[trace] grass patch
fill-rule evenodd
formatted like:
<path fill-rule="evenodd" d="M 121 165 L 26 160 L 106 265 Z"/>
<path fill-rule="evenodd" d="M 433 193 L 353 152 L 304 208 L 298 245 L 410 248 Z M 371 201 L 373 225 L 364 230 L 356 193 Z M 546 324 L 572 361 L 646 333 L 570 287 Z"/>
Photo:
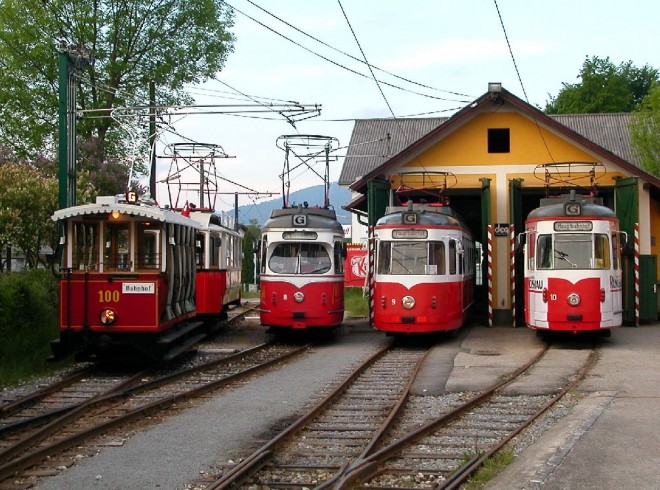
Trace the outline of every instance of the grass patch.
<path fill-rule="evenodd" d="M 497 452 L 493 457 L 486 460 L 483 465 L 462 488 L 468 490 L 476 490 L 481 488 L 514 461 L 514 452 L 511 450 Z"/>
<path fill-rule="evenodd" d="M 345 311 L 351 316 L 368 316 L 368 299 L 365 295 L 364 297 L 362 288 L 358 287 L 352 287 L 348 288 L 345 288 L 344 293 Z"/>
<path fill-rule="evenodd" d="M 0 387 L 16 385 L 21 381 L 52 372 L 62 365 L 49 363 L 46 358 L 50 355 L 50 341 L 58 337 L 58 281 L 49 270 L 38 269 L 27 271 L 0 274 L 0 349 Z"/>

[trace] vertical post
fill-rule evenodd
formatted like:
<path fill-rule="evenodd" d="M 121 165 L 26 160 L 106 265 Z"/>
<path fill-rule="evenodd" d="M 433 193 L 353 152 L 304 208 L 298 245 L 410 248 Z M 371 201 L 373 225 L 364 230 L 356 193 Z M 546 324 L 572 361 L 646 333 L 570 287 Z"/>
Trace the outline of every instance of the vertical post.
<path fill-rule="evenodd" d="M 58 109 L 59 114 L 58 125 L 58 154 L 59 170 L 58 174 L 59 180 L 59 209 L 66 208 L 69 202 L 68 195 L 68 175 L 67 160 L 68 152 L 67 117 L 68 95 L 69 62 L 68 53 L 64 50 L 59 52 L 58 63 L 59 102 Z"/>
<path fill-rule="evenodd" d="M 489 224 L 487 226 L 487 277 L 488 311 L 488 326 L 493 327 L 493 278 L 492 274 L 493 256 L 492 246 L 493 238 L 493 225 Z"/>
<path fill-rule="evenodd" d="M 149 86 L 150 109 L 149 128 L 149 141 L 151 158 L 149 191 L 152 199 L 156 200 L 156 131 L 155 100 L 155 83 L 152 81 Z"/>
<path fill-rule="evenodd" d="M 238 213 L 239 215 L 238 206 L 238 192 L 236 192 L 235 195 L 234 206 L 235 204 L 234 223 L 234 230 L 238 232 L 239 224 L 239 218 Z"/>
<path fill-rule="evenodd" d="M 516 272 L 515 249 L 515 223 L 510 224 L 510 258 L 511 302 L 513 322 L 513 327 L 517 327 L 516 320 Z"/>
<path fill-rule="evenodd" d="M 634 304 L 635 310 L 635 327 L 640 325 L 640 250 L 639 223 L 634 223 L 634 294 L 635 300 Z"/>

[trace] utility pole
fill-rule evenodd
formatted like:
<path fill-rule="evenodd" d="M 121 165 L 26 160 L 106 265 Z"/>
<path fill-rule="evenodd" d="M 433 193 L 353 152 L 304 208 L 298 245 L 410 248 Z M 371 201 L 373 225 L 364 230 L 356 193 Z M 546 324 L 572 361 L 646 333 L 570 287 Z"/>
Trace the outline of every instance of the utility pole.
<path fill-rule="evenodd" d="M 155 104 L 156 106 L 155 93 L 155 84 L 152 80 L 149 85 L 150 110 L 149 121 L 149 143 L 151 152 L 150 167 L 150 183 L 149 187 L 151 196 L 152 199 L 157 200 L 156 191 L 157 182 L 156 177 L 156 113 Z"/>
<path fill-rule="evenodd" d="M 59 106 L 58 133 L 59 187 L 59 209 L 76 205 L 76 96 L 75 75 L 76 71 L 81 69 L 91 61 L 87 49 L 83 46 L 77 47 L 60 44 L 58 64 Z"/>

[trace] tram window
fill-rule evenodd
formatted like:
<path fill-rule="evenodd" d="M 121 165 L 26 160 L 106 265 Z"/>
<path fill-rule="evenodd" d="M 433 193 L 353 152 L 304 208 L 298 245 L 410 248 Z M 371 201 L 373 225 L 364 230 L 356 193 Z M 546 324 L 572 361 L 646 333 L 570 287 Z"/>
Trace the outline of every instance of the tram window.
<path fill-rule="evenodd" d="M 610 269 L 610 250 L 609 243 L 607 235 L 603 234 L 594 234 L 594 261 L 593 268 L 598 269 Z"/>
<path fill-rule="evenodd" d="M 195 237 L 195 263 L 198 268 L 204 268 L 205 245 L 206 245 L 205 239 L 205 235 L 201 233 L 197 233 Z"/>
<path fill-rule="evenodd" d="M 391 248 L 391 274 L 406 275 L 422 275 L 426 273 L 427 257 L 428 251 L 426 242 L 421 241 L 417 242 L 393 242 Z"/>
<path fill-rule="evenodd" d="M 534 259 L 536 246 L 536 233 L 529 233 L 528 240 L 526 245 L 527 261 L 527 265 L 529 270 L 535 270 L 535 263 Z"/>
<path fill-rule="evenodd" d="M 611 242 L 612 246 L 612 253 L 613 269 L 618 270 L 620 266 L 620 252 L 621 248 L 620 247 L 619 236 L 617 233 L 613 233 Z"/>
<path fill-rule="evenodd" d="M 129 258 L 129 226 L 127 222 L 123 224 L 107 224 L 105 232 L 104 265 L 106 269 L 113 269 L 123 271 L 130 270 L 131 266 Z"/>
<path fill-rule="evenodd" d="M 334 244 L 334 257 L 335 267 L 334 274 L 342 274 L 344 271 L 344 261 L 343 246 L 343 242 L 337 240 Z"/>
<path fill-rule="evenodd" d="M 222 239 L 216 236 L 212 236 L 210 240 L 210 246 L 211 250 L 209 252 L 209 267 L 213 269 L 217 269 L 221 266 L 222 260 L 221 256 L 222 254 Z"/>
<path fill-rule="evenodd" d="M 592 234 L 583 233 L 581 234 L 559 234 L 555 235 L 554 251 L 554 268 L 557 270 L 570 269 L 590 269 L 595 267 L 593 259 L 593 241 Z"/>
<path fill-rule="evenodd" d="M 331 261 L 328 253 L 323 244 L 313 243 L 300 243 L 300 268 L 299 273 L 306 274 L 322 274 L 331 270 Z"/>
<path fill-rule="evenodd" d="M 269 267 L 274 273 L 291 274 L 322 274 L 328 272 L 331 267 L 331 262 L 329 254 L 322 244 L 312 243 L 280 243 L 275 247 L 269 261 Z"/>
<path fill-rule="evenodd" d="M 391 242 L 379 242 L 378 247 L 377 269 L 377 273 L 382 274 L 390 274 L 391 254 Z"/>
<path fill-rule="evenodd" d="M 537 269 L 551 269 L 553 265 L 552 260 L 553 255 L 552 252 L 552 236 L 546 234 L 544 235 L 539 235 L 536 244 L 536 263 Z"/>
<path fill-rule="evenodd" d="M 446 274 L 445 246 L 444 242 L 429 242 L 429 273 L 442 274 Z"/>
<path fill-rule="evenodd" d="M 260 265 L 260 269 L 262 275 L 266 272 L 266 265 L 267 247 L 268 245 L 267 236 L 264 236 L 261 246 Z"/>
<path fill-rule="evenodd" d="M 157 229 L 155 223 L 145 222 L 137 225 L 138 240 L 137 247 L 137 255 L 138 267 L 143 268 L 156 268 L 160 267 L 160 229 Z"/>
<path fill-rule="evenodd" d="M 98 223 L 75 223 L 73 227 L 73 269 L 86 270 L 97 268 L 98 262 Z"/>
<path fill-rule="evenodd" d="M 456 274 L 457 253 L 456 246 L 456 242 L 453 240 L 449 240 L 449 274 L 453 275 Z"/>

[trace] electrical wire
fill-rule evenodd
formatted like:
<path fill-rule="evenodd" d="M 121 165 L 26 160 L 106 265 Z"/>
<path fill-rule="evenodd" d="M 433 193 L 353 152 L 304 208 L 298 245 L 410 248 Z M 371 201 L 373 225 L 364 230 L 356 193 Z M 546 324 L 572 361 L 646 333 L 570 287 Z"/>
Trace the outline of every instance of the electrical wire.
<path fill-rule="evenodd" d="M 251 0 L 245 0 L 250 4 L 279 21 L 287 26 L 321 44 L 341 54 L 361 63 L 366 64 L 364 60 L 358 58 L 335 47 L 317 38 L 277 16 L 262 7 Z M 421 87 L 462 97 L 473 97 L 467 94 L 441 89 L 420 83 L 398 75 L 371 64 L 371 68 L 401 80 Z"/>
<path fill-rule="evenodd" d="M 224 0 L 221 0 L 225 5 L 272 32 L 304 50 L 332 64 L 359 76 L 366 78 L 371 78 L 370 76 L 348 67 L 308 48 L 279 32 L 233 6 Z M 400 86 L 384 81 L 380 81 L 380 83 L 405 92 L 437 100 L 440 100 L 456 102 L 471 102 L 467 100 L 453 99 L 426 94 L 410 90 Z"/>

